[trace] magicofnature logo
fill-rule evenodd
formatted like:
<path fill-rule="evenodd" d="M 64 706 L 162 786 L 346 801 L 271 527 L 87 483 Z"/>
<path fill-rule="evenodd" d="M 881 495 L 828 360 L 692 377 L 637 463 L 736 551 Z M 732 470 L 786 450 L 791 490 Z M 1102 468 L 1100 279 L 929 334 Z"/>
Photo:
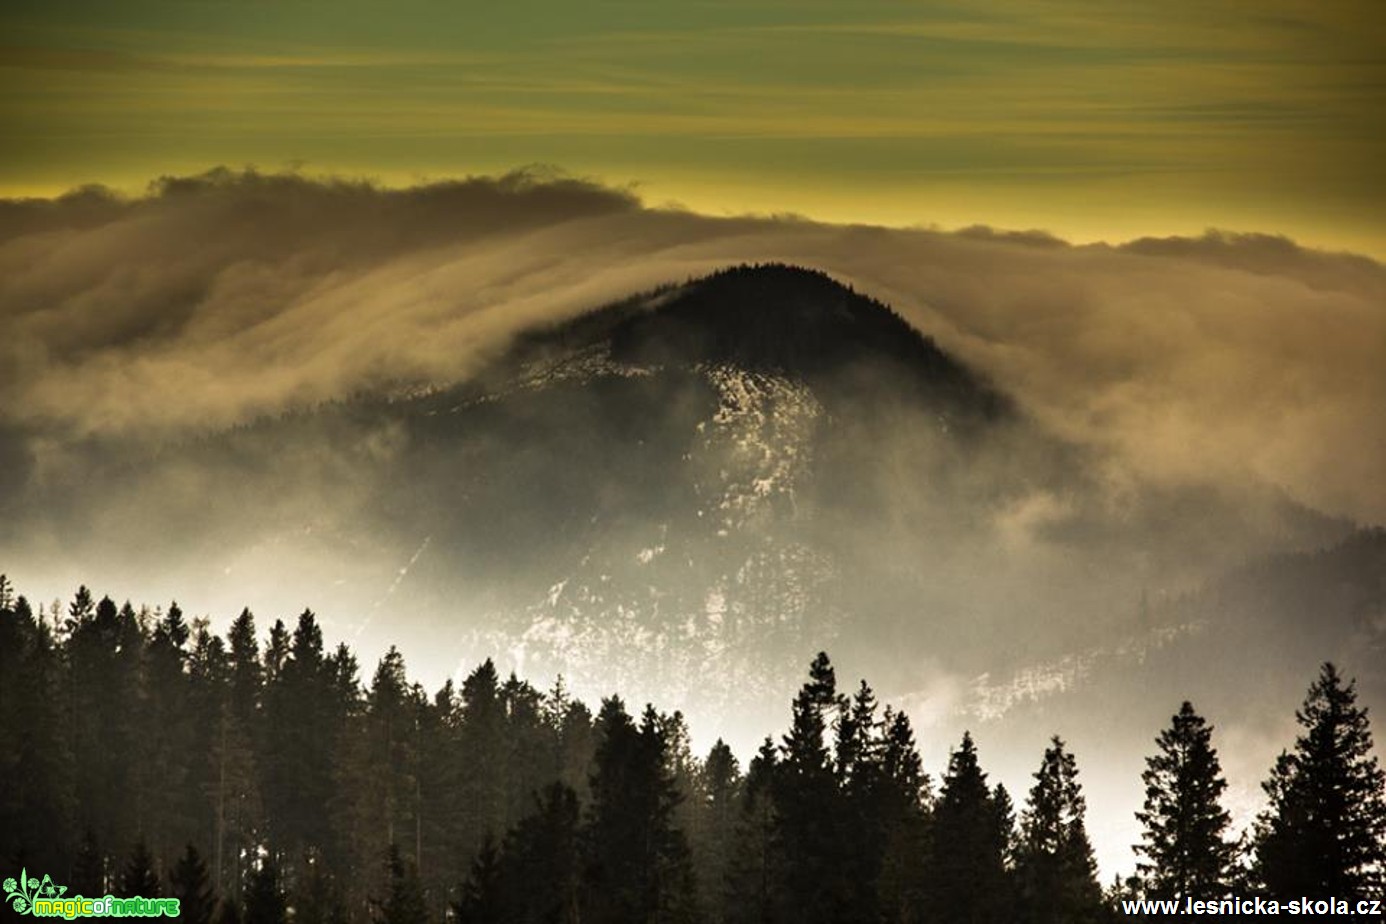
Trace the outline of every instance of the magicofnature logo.
<path fill-rule="evenodd" d="M 17 878 L 6 878 L 3 884 L 5 899 L 16 912 L 39 917 L 59 917 L 69 920 L 81 917 L 149 917 L 158 916 L 177 917 L 180 913 L 180 901 L 176 898 L 154 898 L 139 896 L 120 898 L 109 895 L 101 897 L 66 896 L 66 886 L 57 885 L 46 873 L 41 879 L 29 877 L 25 868 Z"/>

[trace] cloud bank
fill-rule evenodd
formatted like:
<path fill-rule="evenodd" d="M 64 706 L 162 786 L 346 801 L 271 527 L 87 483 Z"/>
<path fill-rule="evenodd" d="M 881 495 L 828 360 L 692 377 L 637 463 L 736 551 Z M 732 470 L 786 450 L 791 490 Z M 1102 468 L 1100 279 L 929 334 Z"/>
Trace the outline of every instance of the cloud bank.
<path fill-rule="evenodd" d="M 62 460 L 64 446 L 95 437 L 156 438 L 221 427 L 366 389 L 465 379 L 522 329 L 564 318 L 635 291 L 739 261 L 779 260 L 818 267 L 889 304 L 1013 395 L 1028 413 L 1071 440 L 1102 450 L 1116 491 L 1125 479 L 1233 484 L 1252 479 L 1281 488 L 1290 498 L 1329 513 L 1386 522 L 1386 267 L 1367 258 L 1312 250 L 1276 236 L 1210 233 L 1200 238 L 1143 239 L 1120 245 L 1072 246 L 1045 234 L 826 225 L 790 217 L 717 218 L 644 206 L 632 193 L 539 171 L 390 190 L 362 182 L 218 170 L 201 176 L 160 180 L 144 197 L 125 199 L 91 188 L 56 199 L 0 201 L 0 492 L 16 492 Z"/>

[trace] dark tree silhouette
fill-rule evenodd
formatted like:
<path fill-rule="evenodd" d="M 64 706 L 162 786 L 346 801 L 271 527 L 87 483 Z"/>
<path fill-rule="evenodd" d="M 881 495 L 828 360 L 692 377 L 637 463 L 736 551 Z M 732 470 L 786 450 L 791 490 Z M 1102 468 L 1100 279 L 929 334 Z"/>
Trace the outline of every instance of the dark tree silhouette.
<path fill-rule="evenodd" d="M 154 859 L 145 841 L 142 839 L 137 841 L 127 863 L 121 873 L 118 884 L 119 894 L 125 897 L 155 897 L 161 895 L 160 882 L 155 866 Z"/>
<path fill-rule="evenodd" d="M 416 869 L 405 862 L 397 845 L 392 843 L 388 848 L 385 865 L 387 877 L 387 890 L 384 898 L 377 901 L 372 919 L 377 924 L 425 924 L 428 916 Z"/>
<path fill-rule="evenodd" d="M 598 718 L 599 740 L 591 785 L 592 802 L 585 834 L 587 861 L 586 909 L 582 920 L 602 922 L 690 920 L 694 915 L 694 894 L 689 851 L 683 834 L 672 825 L 679 796 L 667 767 L 667 741 L 658 714 L 647 708 L 638 729 L 617 697 L 607 699 Z"/>
<path fill-rule="evenodd" d="M 265 857 L 249 872 L 244 889 L 244 903 L 240 918 L 246 924 L 285 924 L 287 917 L 287 904 L 278 869 L 271 858 Z"/>
<path fill-rule="evenodd" d="M 784 739 L 782 758 L 776 769 L 774 796 L 782 852 L 779 858 L 784 877 L 780 897 L 787 903 L 782 911 L 786 919 L 807 922 L 834 922 L 848 919 L 848 869 L 842 858 L 847 849 L 842 840 L 842 802 L 839 797 L 838 768 L 826 739 L 829 725 L 846 705 L 837 693 L 835 672 L 826 653 L 820 652 L 810 666 L 809 677 L 793 701 L 791 729 Z"/>
<path fill-rule="evenodd" d="M 1101 913 L 1101 890 L 1096 877 L 1096 864 L 1085 826 L 1085 804 L 1078 781 L 1075 757 L 1067 752 L 1061 739 L 1055 736 L 1046 751 L 1021 816 L 1020 835 L 1016 850 L 1015 873 L 1022 917 L 1029 921 L 1064 923 L 1095 920 Z"/>
<path fill-rule="evenodd" d="M 1345 682 L 1333 664 L 1325 663 L 1296 716 L 1303 729 L 1293 751 L 1281 754 L 1263 787 L 1271 805 L 1257 821 L 1255 841 L 1256 871 L 1266 891 L 1275 898 L 1380 897 L 1386 860 L 1386 776 L 1372 755 L 1372 738 L 1366 709 L 1356 706 L 1355 682 Z"/>
<path fill-rule="evenodd" d="M 1007 901 L 1007 876 L 1004 864 L 1005 839 L 998 823 L 998 813 L 977 758 L 975 745 L 970 734 L 965 733 L 960 745 L 952 754 L 934 814 L 926 882 L 930 904 L 949 920 L 967 924 L 987 924 L 1012 920 L 1015 910 Z"/>
<path fill-rule="evenodd" d="M 744 786 L 741 814 L 733 842 L 733 850 L 725 880 L 724 920 L 738 924 L 767 924 L 781 920 L 783 877 L 782 846 L 779 840 L 779 822 L 775 802 L 775 780 L 779 770 L 779 753 L 772 740 L 767 737 L 749 766 Z"/>
<path fill-rule="evenodd" d="M 453 915 L 460 924 L 503 924 L 512 917 L 507 911 L 508 893 L 499 848 L 493 839 L 488 835 L 472 865 L 469 877 L 462 887 L 460 897 L 452 906 Z"/>
<path fill-rule="evenodd" d="M 180 900 L 180 920 L 193 924 L 210 924 L 215 908 L 215 902 L 206 865 L 194 845 L 187 844 L 183 855 L 175 866 L 170 876 L 172 895 Z"/>
<path fill-rule="evenodd" d="M 1186 700 L 1167 728 L 1155 739 L 1160 752 L 1146 759 L 1147 768 L 1141 776 L 1145 786 L 1144 809 L 1135 815 L 1143 826 L 1142 843 L 1134 848 L 1145 860 L 1137 864 L 1146 895 L 1157 900 L 1178 897 L 1212 898 L 1226 893 L 1231 882 L 1238 845 L 1227 836 L 1231 816 L 1219 803 L 1226 786 L 1211 739 L 1212 729 Z"/>
<path fill-rule="evenodd" d="M 731 749 L 719 738 L 701 766 L 696 791 L 699 801 L 691 806 L 694 825 L 689 832 L 702 908 L 716 921 L 725 916 L 723 906 L 740 816 L 743 782 L 737 760 Z"/>
<path fill-rule="evenodd" d="M 74 766 L 63 704 L 69 701 L 70 677 L 64 670 L 63 654 L 48 625 L 35 615 L 25 597 L 16 595 L 7 580 L 0 574 L 0 701 L 0 781 L 0 860 L 15 868 L 65 869 L 75 842 Z"/>
<path fill-rule="evenodd" d="M 302 613 L 293 632 L 277 620 L 261 644 L 252 614 L 242 610 L 223 639 L 177 608 L 141 610 L 81 588 L 68 606 L 35 610 L 3 579 L 0 590 L 0 861 L 52 873 L 73 894 L 156 894 L 161 870 L 191 921 L 318 924 L 437 921 L 581 924 L 776 924 L 1087 921 L 1101 914 L 1074 759 L 1057 739 L 1046 752 L 1019 824 L 1004 787 L 989 788 L 970 734 L 954 752 L 935 798 L 906 715 L 878 702 L 868 683 L 843 698 L 827 654 L 819 654 L 791 705 L 790 728 L 779 746 L 768 737 L 741 778 L 735 757 L 722 741 L 698 761 L 683 717 L 646 708 L 637 720 L 612 696 L 596 718 L 559 683 L 545 694 L 514 675 L 502 681 L 490 661 L 431 697 L 408 680 L 400 653 L 391 649 L 363 689 L 355 656 L 344 644 L 328 653 L 312 612 Z M 1353 687 L 1326 665 L 1298 715 L 1304 732 L 1265 785 L 1271 803 L 1255 828 L 1255 867 L 1268 893 L 1281 896 L 1373 896 L 1382 886 L 1386 788 Z M 1223 785 L 1207 724 L 1185 704 L 1147 762 L 1143 886 L 1118 882 L 1106 898 L 1244 889 L 1228 880 L 1227 816 L 1217 804 Z M 137 843 L 133 856 L 113 857 L 110 846 Z"/>

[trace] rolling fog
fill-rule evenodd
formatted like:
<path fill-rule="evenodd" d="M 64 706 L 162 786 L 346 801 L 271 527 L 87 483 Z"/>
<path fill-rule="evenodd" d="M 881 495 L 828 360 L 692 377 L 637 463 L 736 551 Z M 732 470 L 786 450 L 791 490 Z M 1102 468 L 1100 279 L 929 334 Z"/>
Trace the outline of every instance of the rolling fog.
<path fill-rule="evenodd" d="M 963 728 L 973 729 L 984 765 L 1020 799 L 1049 734 L 1061 732 L 1077 754 L 1104 876 L 1130 868 L 1142 755 L 1184 697 L 1213 721 L 1240 820 L 1257 807 L 1257 782 L 1294 733 L 1293 714 L 1320 660 L 1340 659 L 1380 716 L 1386 685 L 1377 657 L 1386 628 L 1378 556 L 1336 571 L 1297 565 L 1254 571 L 1265 556 L 1329 549 L 1386 516 L 1386 268 L 1364 257 L 1308 250 L 1278 236 L 1225 234 L 1076 247 L 1041 233 L 831 226 L 788 217 L 716 218 L 644 206 L 632 194 L 569 179 L 520 174 L 392 191 L 342 181 L 224 172 L 161 182 L 137 200 L 86 189 L 58 200 L 0 202 L 0 568 L 33 600 L 68 599 L 79 582 L 124 601 L 179 604 L 222 629 L 245 604 L 267 625 L 309 607 L 369 665 L 398 642 L 414 677 L 431 689 L 489 655 L 542 686 L 560 671 L 588 702 L 609 691 L 687 711 L 698 748 L 724 734 L 745 760 L 759 738 L 788 724 L 788 699 L 815 650 L 829 650 L 848 689 L 862 676 L 915 718 L 927 769 L 937 777 Z M 516 336 L 639 292 L 734 264 L 774 260 L 816 268 L 889 305 L 1011 401 L 1014 413 L 962 438 L 883 376 L 814 383 L 710 375 L 706 369 L 601 371 L 627 383 L 598 392 L 547 367 L 506 365 Z M 1253 592 L 1280 572 L 1310 591 L 1258 603 Z"/>

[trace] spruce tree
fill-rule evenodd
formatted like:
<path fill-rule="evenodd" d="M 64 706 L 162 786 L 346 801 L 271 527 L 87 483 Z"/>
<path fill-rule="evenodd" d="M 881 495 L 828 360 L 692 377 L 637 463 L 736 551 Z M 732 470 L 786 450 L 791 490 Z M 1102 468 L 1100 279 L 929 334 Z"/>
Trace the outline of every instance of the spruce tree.
<path fill-rule="evenodd" d="M 507 907 L 513 920 L 575 924 L 580 920 L 580 810 L 576 793 L 564 784 L 555 781 L 536 796 L 534 812 L 512 828 L 504 843 L 503 872 Z"/>
<path fill-rule="evenodd" d="M 1005 846 L 997 823 L 997 810 L 978 761 L 976 747 L 969 733 L 965 733 L 960 745 L 952 754 L 933 816 L 926 880 L 930 905 L 944 915 L 945 920 L 962 924 L 998 924 L 1011 921 L 1014 909 L 1006 903 L 1006 873 L 1003 854 Z"/>
<path fill-rule="evenodd" d="M 1372 755 L 1372 738 L 1366 709 L 1356 705 L 1355 682 L 1345 683 L 1332 663 L 1325 663 L 1296 716 L 1304 731 L 1297 739 L 1294 751 L 1281 754 L 1263 787 L 1271 804 L 1257 822 L 1255 836 L 1256 873 L 1267 892 L 1276 898 L 1378 898 L 1383 890 L 1383 869 L 1386 865 L 1386 776 Z"/>
<path fill-rule="evenodd" d="M 1135 815 L 1144 827 L 1141 844 L 1133 848 L 1146 859 L 1137 865 L 1147 896 L 1160 900 L 1177 897 L 1212 898 L 1227 892 L 1237 845 L 1226 837 L 1231 815 L 1218 802 L 1227 786 L 1211 738 L 1212 729 L 1186 700 L 1168 727 L 1155 739 L 1160 753 L 1147 758 L 1142 778 L 1145 785 L 1145 807 Z"/>
<path fill-rule="evenodd" d="M 247 733 L 254 729 L 261 700 L 264 671 L 261 664 L 253 614 L 246 608 L 237 616 L 228 633 L 230 677 L 230 705 L 233 716 Z"/>
<path fill-rule="evenodd" d="M 893 922 L 915 922 L 923 919 L 927 911 L 926 883 L 924 877 L 930 805 L 929 779 L 923 770 L 910 722 L 905 714 L 886 706 L 882 723 L 884 737 L 882 742 L 873 804 L 880 820 L 881 856 L 875 899 L 883 920 Z"/>
<path fill-rule="evenodd" d="M 591 784 L 592 800 L 585 836 L 587 851 L 587 907 L 582 920 L 591 922 L 676 921 L 689 917 L 695 897 L 690 856 L 685 838 L 673 823 L 679 797 L 669 766 L 665 724 L 653 709 L 647 709 L 637 729 L 618 698 L 605 700 L 598 724 L 603 728 Z"/>
<path fill-rule="evenodd" d="M 721 920 L 726 881 L 732 859 L 740 813 L 742 781 L 737 760 L 728 746 L 719 738 L 700 767 L 698 791 L 702 802 L 696 806 L 700 819 L 689 838 L 695 860 L 695 867 L 703 906 L 714 920 Z"/>
<path fill-rule="evenodd" d="M 500 682 L 493 662 L 488 658 L 463 681 L 461 692 L 462 703 L 459 729 L 458 756 L 461 763 L 462 849 L 466 855 L 473 856 L 487 835 L 497 839 L 507 830 L 507 767 L 506 712 L 500 697 Z"/>
<path fill-rule="evenodd" d="M 75 775 L 64 704 L 69 697 L 62 655 L 45 620 L 36 617 L 25 597 L 11 595 L 6 606 L 0 609 L 0 742 L 0 856 L 0 863 L 18 868 L 61 870 L 73 853 Z"/>
<path fill-rule="evenodd" d="M 170 878 L 173 896 L 179 899 L 180 919 L 188 924 L 210 924 L 215 906 L 214 898 L 206 865 L 195 847 L 190 843 L 174 868 Z"/>
<path fill-rule="evenodd" d="M 844 809 L 836 762 L 826 739 L 830 725 L 847 706 L 837 692 L 835 673 L 826 653 L 819 652 L 810 666 L 809 678 L 793 700 L 791 728 L 782 745 L 783 756 L 776 774 L 775 800 L 784 877 L 785 918 L 806 922 L 840 921 L 851 911 L 845 906 L 849 872 L 841 858 L 851 847 L 842 843 Z"/>
<path fill-rule="evenodd" d="M 119 895 L 126 897 L 156 897 L 161 895 L 159 877 L 155 869 L 155 861 L 145 841 L 141 838 L 136 843 L 128 862 L 121 873 L 118 885 Z"/>
<path fill-rule="evenodd" d="M 453 917 L 461 924 L 504 924 L 513 917 L 508 913 L 509 897 L 499 849 L 494 839 L 488 835 L 471 866 L 470 875 L 461 888 L 459 899 L 452 904 Z"/>
<path fill-rule="evenodd" d="M 386 858 L 387 890 L 385 897 L 377 902 L 372 920 L 377 924 L 426 924 L 427 913 L 421 886 L 414 866 L 405 862 L 397 845 L 391 843 L 388 849 Z"/>
<path fill-rule="evenodd" d="M 285 924 L 287 917 L 286 899 L 280 879 L 278 868 L 270 857 L 263 857 L 256 868 L 250 870 L 244 889 L 244 906 L 239 918 L 246 924 Z M 223 908 L 235 908 L 234 903 L 229 903 Z"/>
<path fill-rule="evenodd" d="M 750 763 L 743 787 L 740 817 L 733 841 L 732 858 L 726 873 L 724 887 L 723 920 L 732 924 L 770 924 L 781 920 L 780 911 L 783 905 L 783 845 L 778 836 L 779 826 L 775 798 L 779 768 L 779 754 L 771 738 L 767 737 Z"/>
<path fill-rule="evenodd" d="M 1075 757 L 1066 751 L 1062 740 L 1055 735 L 1046 751 L 1022 813 L 1015 871 L 1020 917 L 1026 921 L 1062 924 L 1095 920 L 1101 912 L 1101 890 L 1097 880 L 1094 854 L 1085 829 L 1085 804 L 1078 781 Z"/>
<path fill-rule="evenodd" d="M 338 881 L 328 870 L 324 857 L 317 851 L 310 851 L 303 859 L 294 889 L 291 903 L 294 924 L 342 924 L 348 919 L 343 892 Z"/>

